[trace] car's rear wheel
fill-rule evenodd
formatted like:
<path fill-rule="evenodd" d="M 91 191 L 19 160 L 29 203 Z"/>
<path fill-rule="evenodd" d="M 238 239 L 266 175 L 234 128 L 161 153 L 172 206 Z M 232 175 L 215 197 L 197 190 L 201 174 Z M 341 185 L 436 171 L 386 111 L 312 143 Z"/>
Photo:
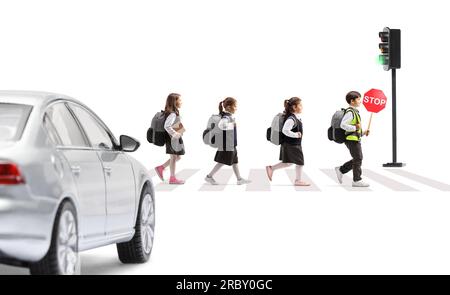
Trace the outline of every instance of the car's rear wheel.
<path fill-rule="evenodd" d="M 34 275 L 72 275 L 80 273 L 80 260 L 78 250 L 78 229 L 75 209 L 71 202 L 67 201 L 63 202 L 58 210 L 53 227 L 51 245 L 45 257 L 38 262 L 30 264 L 30 273 Z"/>
<path fill-rule="evenodd" d="M 153 246 L 155 219 L 155 207 L 154 198 L 151 193 L 151 192 L 147 185 L 142 192 L 139 206 L 137 219 L 135 229 L 135 235 L 129 242 L 119 243 L 117 245 L 117 249 L 119 258 L 122 263 L 144 263 L 149 259 Z"/>

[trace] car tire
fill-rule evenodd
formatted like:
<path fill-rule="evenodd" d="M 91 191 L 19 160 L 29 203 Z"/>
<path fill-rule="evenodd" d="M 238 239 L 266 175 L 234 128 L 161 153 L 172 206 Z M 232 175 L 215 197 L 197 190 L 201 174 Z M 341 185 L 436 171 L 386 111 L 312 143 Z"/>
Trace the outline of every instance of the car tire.
<path fill-rule="evenodd" d="M 146 184 L 141 194 L 135 229 L 135 233 L 132 239 L 127 242 L 117 244 L 117 248 L 119 260 L 123 263 L 129 264 L 130 263 L 143 263 L 147 262 L 150 256 L 153 246 L 155 219 L 155 204 L 152 192 Z"/>
<path fill-rule="evenodd" d="M 46 255 L 40 261 L 30 264 L 30 273 L 33 275 L 67 275 L 80 274 L 80 259 L 78 251 L 78 227 L 75 207 L 70 201 L 64 201 L 60 206 L 57 212 L 52 232 L 51 245 Z"/>

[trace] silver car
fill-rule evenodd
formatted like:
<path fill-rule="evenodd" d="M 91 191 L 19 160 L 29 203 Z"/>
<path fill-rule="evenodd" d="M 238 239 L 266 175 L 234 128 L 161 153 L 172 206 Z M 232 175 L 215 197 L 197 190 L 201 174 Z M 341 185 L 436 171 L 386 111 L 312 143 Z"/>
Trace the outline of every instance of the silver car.
<path fill-rule="evenodd" d="M 80 272 L 80 251 L 116 243 L 119 259 L 124 263 L 142 263 L 148 261 L 153 245 L 155 216 L 154 212 L 154 188 L 148 171 L 137 161 L 126 153 L 135 151 L 140 145 L 138 141 L 123 134 L 118 141 L 98 116 L 82 103 L 64 95 L 41 92 L 0 91 L 0 263 L 29 267 L 31 274 L 76 274 Z"/>

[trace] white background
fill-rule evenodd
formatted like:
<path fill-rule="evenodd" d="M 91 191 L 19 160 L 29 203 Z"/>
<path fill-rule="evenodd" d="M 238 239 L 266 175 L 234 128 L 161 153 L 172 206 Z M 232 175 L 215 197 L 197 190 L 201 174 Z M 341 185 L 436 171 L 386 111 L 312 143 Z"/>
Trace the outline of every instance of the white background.
<path fill-rule="evenodd" d="M 219 101 L 230 95 L 238 100 L 238 146 L 241 169 L 244 175 L 251 169 L 275 163 L 278 158 L 278 149 L 265 141 L 265 131 L 275 114 L 282 110 L 283 100 L 297 95 L 304 101 L 303 119 L 305 131 L 303 145 L 307 169 L 331 168 L 348 159 L 347 149 L 327 141 L 326 132 L 334 110 L 346 105 L 345 94 L 352 89 L 363 93 L 371 88 L 384 89 L 389 101 L 387 108 L 374 116 L 371 136 L 363 141 L 364 167 L 375 168 L 391 160 L 391 100 L 390 74 L 377 64 L 379 33 L 385 26 L 402 29 L 402 69 L 398 70 L 398 160 L 406 162 L 409 170 L 449 183 L 448 95 L 448 78 L 450 43 L 448 32 L 450 25 L 446 1 L 234 1 L 83 1 L 15 1 L 0 1 L 0 90 L 39 90 L 62 93 L 83 101 L 103 119 L 116 135 L 127 134 L 138 138 L 144 145 L 133 155 L 151 169 L 166 159 L 164 149 L 149 145 L 145 140 L 145 133 L 155 112 L 163 108 L 168 92 L 181 93 L 184 103 L 181 112 L 187 131 L 184 137 L 187 153 L 178 167 L 208 170 L 213 166 L 214 151 L 202 144 L 201 135 L 209 116 L 217 111 Z M 187 186 L 173 194 L 159 194 L 159 225 L 151 266 L 147 269 L 122 268 L 123 273 L 450 273 L 448 195 L 434 192 L 415 194 L 385 192 L 360 199 L 357 194 L 324 193 L 299 199 L 298 193 L 282 196 L 275 193 L 257 194 L 237 191 L 232 195 L 218 193 L 214 199 Z M 369 115 L 362 107 L 363 120 L 367 123 Z M 182 224 L 191 226 L 182 231 L 178 228 Z"/>

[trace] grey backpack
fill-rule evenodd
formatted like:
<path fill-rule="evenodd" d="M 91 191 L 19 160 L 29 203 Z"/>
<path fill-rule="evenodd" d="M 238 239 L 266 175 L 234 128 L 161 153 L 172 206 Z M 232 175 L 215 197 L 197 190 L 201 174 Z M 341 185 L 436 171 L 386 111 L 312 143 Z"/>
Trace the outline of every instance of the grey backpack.
<path fill-rule="evenodd" d="M 164 127 L 164 125 L 166 118 L 163 110 L 160 112 L 156 113 L 152 120 L 151 125 L 147 132 L 147 138 L 148 142 L 153 144 L 157 146 L 163 146 L 165 145 L 165 141 L 166 131 Z"/>
<path fill-rule="evenodd" d="M 278 145 L 282 144 L 283 138 L 282 129 L 285 121 L 285 117 L 284 113 L 279 113 L 273 118 L 272 122 L 271 127 L 268 128 L 266 134 L 266 139 L 272 143 L 276 145 Z"/>
<path fill-rule="evenodd" d="M 222 118 L 222 116 L 218 114 L 213 114 L 208 121 L 207 126 L 203 133 L 203 142 L 208 145 L 214 148 L 218 148 L 219 146 L 219 135 L 223 132 L 219 129 L 218 125 L 220 121 Z"/>
<path fill-rule="evenodd" d="M 346 109 L 342 108 L 334 113 L 331 120 L 331 125 L 328 130 L 328 137 L 330 141 L 333 141 L 340 144 L 345 142 L 345 138 L 346 138 L 345 134 L 345 130 L 344 130 L 340 127 L 343 118 L 348 109 Z"/>

